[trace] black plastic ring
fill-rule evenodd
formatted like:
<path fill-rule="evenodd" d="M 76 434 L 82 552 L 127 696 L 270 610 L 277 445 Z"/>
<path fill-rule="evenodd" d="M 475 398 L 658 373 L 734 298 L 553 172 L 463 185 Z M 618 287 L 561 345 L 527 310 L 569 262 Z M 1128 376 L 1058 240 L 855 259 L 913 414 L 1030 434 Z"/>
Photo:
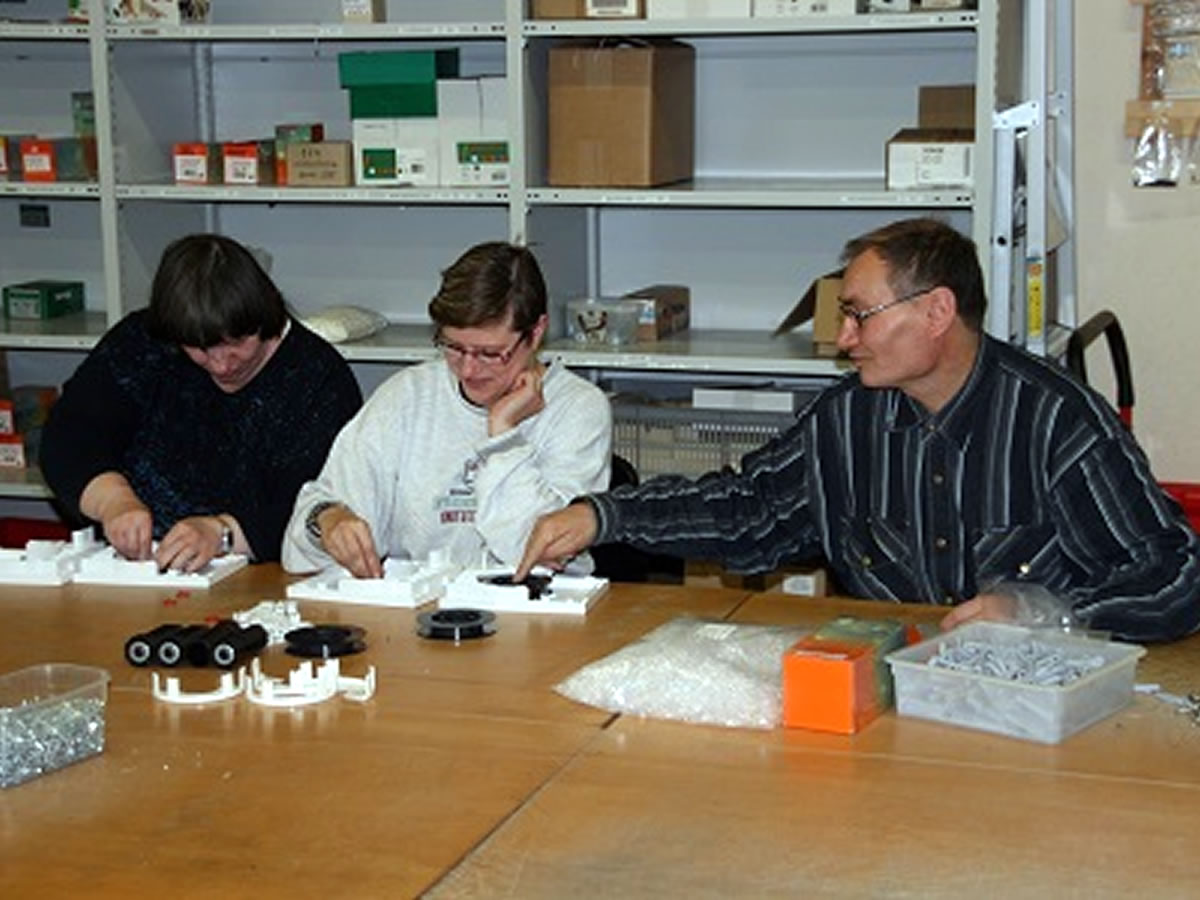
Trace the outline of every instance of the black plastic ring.
<path fill-rule="evenodd" d="M 420 613 L 417 617 L 419 635 L 426 638 L 438 640 L 451 640 L 457 642 L 485 637 L 496 632 L 495 615 L 490 611 L 466 608 L 440 610 Z"/>
<path fill-rule="evenodd" d="M 359 626 L 319 625 L 295 629 L 284 635 L 287 642 L 286 653 L 295 656 L 317 658 L 330 658 L 354 654 L 364 651 L 367 645 L 362 639 L 366 631 Z"/>

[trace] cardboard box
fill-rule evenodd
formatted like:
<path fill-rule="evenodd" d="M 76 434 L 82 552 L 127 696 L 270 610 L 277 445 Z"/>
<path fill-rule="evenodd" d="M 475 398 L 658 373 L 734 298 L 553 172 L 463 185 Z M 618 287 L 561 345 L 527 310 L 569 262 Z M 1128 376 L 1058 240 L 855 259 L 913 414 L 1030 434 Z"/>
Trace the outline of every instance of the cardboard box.
<path fill-rule="evenodd" d="M 911 12 L 913 0 L 867 0 L 865 12 Z"/>
<path fill-rule="evenodd" d="M 66 21 L 70 23 L 88 23 L 90 20 L 90 0 L 67 0 L 67 12 Z"/>
<path fill-rule="evenodd" d="M 109 0 L 109 14 L 112 21 L 134 23 L 152 23 L 158 25 L 177 26 L 183 24 L 207 23 L 212 0 Z"/>
<path fill-rule="evenodd" d="M 46 319 L 79 312 L 84 309 L 84 286 L 82 282 L 39 280 L 8 285 L 3 288 L 3 299 L 5 315 L 14 319 Z"/>
<path fill-rule="evenodd" d="M 386 22 L 386 0 L 341 0 L 342 21 L 346 23 L 365 24 Z"/>
<path fill-rule="evenodd" d="M 0 180 L 19 181 L 23 179 L 23 163 L 21 153 L 21 142 L 27 140 L 32 140 L 36 137 L 32 135 L 17 135 L 0 135 Z"/>
<path fill-rule="evenodd" d="M 395 119 L 364 119 L 352 121 L 355 185 L 396 185 L 402 183 L 397 174 L 396 129 Z"/>
<path fill-rule="evenodd" d="M 56 180 L 63 182 L 80 182 L 95 181 L 98 176 L 98 153 L 96 137 L 53 138 Z"/>
<path fill-rule="evenodd" d="M 752 10 L 751 0 L 646 0 L 646 19 L 677 18 L 749 18 Z"/>
<path fill-rule="evenodd" d="M 27 467 L 27 461 L 23 436 L 19 434 L 0 433 L 0 468 L 23 468 Z"/>
<path fill-rule="evenodd" d="M 359 119 L 352 122 L 354 138 L 355 184 L 398 185 L 438 185 L 440 180 L 440 167 L 437 118 L 411 119 Z"/>
<path fill-rule="evenodd" d="M 639 311 L 637 341 L 653 341 L 688 328 L 690 324 L 690 290 L 687 286 L 658 284 L 638 289 L 625 294 L 625 298 L 637 302 Z"/>
<path fill-rule="evenodd" d="M 939 188 L 970 188 L 973 183 L 974 131 L 965 129 L 936 129 L 912 128 L 899 131 L 888 141 L 886 149 L 886 186 L 888 190 Z"/>
<path fill-rule="evenodd" d="M 258 140 L 241 142 L 228 142 L 222 145 L 223 177 L 225 185 L 271 185 L 275 183 L 275 140 Z"/>
<path fill-rule="evenodd" d="M 15 422 L 13 408 L 13 402 L 5 398 L 0 398 L 0 435 L 11 435 L 15 433 Z"/>
<path fill-rule="evenodd" d="M 222 183 L 222 145 L 218 143 L 190 142 L 180 142 L 173 145 L 173 167 L 175 184 L 201 185 Z"/>
<path fill-rule="evenodd" d="M 597 17 L 602 18 L 622 17 L 627 18 L 639 18 L 643 16 L 645 0 L 581 0 L 530 0 L 530 19 L 580 19 Z"/>
<path fill-rule="evenodd" d="M 962 85 L 933 85 L 921 86 L 918 91 L 918 127 L 928 129 L 973 129 L 975 124 L 975 87 L 972 83 Z"/>
<path fill-rule="evenodd" d="M 25 138 L 20 141 L 20 155 L 24 182 L 54 182 L 58 180 L 55 146 L 53 141 L 34 138 Z"/>
<path fill-rule="evenodd" d="M 608 47 L 581 45 L 551 48 L 549 55 L 549 184 L 559 186 L 653 186 L 692 178 L 694 163 L 695 52 L 692 46 L 674 41 L 654 41 L 645 45 Z"/>
<path fill-rule="evenodd" d="M 774 331 L 772 336 L 778 336 L 791 330 L 805 322 L 812 320 L 814 352 L 820 356 L 834 356 L 838 352 L 836 343 L 842 322 L 839 304 L 842 283 L 840 269 L 815 279 Z"/>
<path fill-rule="evenodd" d="M 579 298 L 568 302 L 566 306 L 566 336 L 580 343 L 595 345 L 621 345 L 631 343 L 638 340 L 639 305 L 620 298 Z"/>
<path fill-rule="evenodd" d="M 310 142 L 294 142 L 286 145 L 288 184 L 298 187 L 344 187 L 354 184 L 353 145 L 347 141 Z"/>
<path fill-rule="evenodd" d="M 305 143 L 318 142 L 324 140 L 324 128 L 322 123 L 308 123 L 275 125 L 275 182 L 279 185 L 289 184 L 288 163 L 288 147 L 294 143 Z"/>
<path fill-rule="evenodd" d="M 856 0 L 754 0 L 753 17 L 783 18 L 834 15 L 847 16 L 856 14 Z"/>
<path fill-rule="evenodd" d="M 84 92 L 72 92 L 71 99 L 73 126 L 73 132 L 76 137 L 95 137 L 96 132 L 95 127 L 94 94 L 89 91 Z"/>
<path fill-rule="evenodd" d="M 439 80 L 437 98 L 441 184 L 456 186 L 501 186 L 509 183 L 510 163 L 507 122 L 507 80 L 501 76 L 475 79 Z"/>

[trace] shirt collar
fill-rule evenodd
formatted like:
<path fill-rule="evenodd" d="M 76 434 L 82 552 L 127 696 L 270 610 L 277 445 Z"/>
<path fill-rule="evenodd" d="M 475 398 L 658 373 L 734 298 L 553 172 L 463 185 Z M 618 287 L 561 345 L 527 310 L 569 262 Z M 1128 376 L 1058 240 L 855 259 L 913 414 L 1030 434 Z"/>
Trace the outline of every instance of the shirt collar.
<path fill-rule="evenodd" d="M 994 339 L 986 335 L 981 335 L 978 350 L 970 373 L 964 384 L 945 406 L 935 414 L 929 414 L 921 404 L 897 389 L 889 390 L 888 407 L 885 419 L 888 429 L 897 431 L 917 427 L 940 432 L 962 448 L 966 448 L 973 425 L 974 412 L 986 391 L 984 386 L 988 380 L 988 373 L 994 371 L 996 350 Z"/>

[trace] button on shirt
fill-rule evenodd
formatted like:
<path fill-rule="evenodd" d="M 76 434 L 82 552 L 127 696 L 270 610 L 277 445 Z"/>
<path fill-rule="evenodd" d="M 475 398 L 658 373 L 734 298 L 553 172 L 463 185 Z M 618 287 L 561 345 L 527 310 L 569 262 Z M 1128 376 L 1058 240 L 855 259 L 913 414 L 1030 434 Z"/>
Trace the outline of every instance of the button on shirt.
<path fill-rule="evenodd" d="M 1132 640 L 1160 640 L 1182 636 L 1200 626 L 1200 543 L 1177 505 L 1158 489 L 1145 457 L 1106 401 L 1055 365 L 985 336 L 967 384 L 934 416 L 898 390 L 865 388 L 854 373 L 821 394 L 785 434 L 743 458 L 741 474 L 712 473 L 694 481 L 676 476 L 657 477 L 637 488 L 591 498 L 601 527 L 596 542 L 617 540 L 685 557 L 719 559 L 734 572 L 767 572 L 785 562 L 825 558 L 845 591 L 863 597 L 946 604 L 968 599 L 1004 581 L 1032 581 L 1064 599 L 1084 622 Z"/>

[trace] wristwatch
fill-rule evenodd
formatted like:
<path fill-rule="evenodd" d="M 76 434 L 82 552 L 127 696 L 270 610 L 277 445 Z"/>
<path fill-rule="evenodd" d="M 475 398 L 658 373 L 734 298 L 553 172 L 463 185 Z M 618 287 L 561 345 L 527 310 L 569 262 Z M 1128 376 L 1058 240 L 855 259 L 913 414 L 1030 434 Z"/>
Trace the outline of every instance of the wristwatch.
<path fill-rule="evenodd" d="M 340 504 L 335 501 L 322 501 L 315 504 L 308 513 L 305 519 L 305 528 L 308 535 L 317 548 L 324 549 L 322 532 L 319 520 L 320 515 L 327 510 Z"/>
<path fill-rule="evenodd" d="M 223 518 L 217 517 L 221 523 L 221 532 L 219 550 L 219 555 L 226 555 L 232 553 L 234 546 L 234 532 L 231 526 L 228 525 Z"/>

